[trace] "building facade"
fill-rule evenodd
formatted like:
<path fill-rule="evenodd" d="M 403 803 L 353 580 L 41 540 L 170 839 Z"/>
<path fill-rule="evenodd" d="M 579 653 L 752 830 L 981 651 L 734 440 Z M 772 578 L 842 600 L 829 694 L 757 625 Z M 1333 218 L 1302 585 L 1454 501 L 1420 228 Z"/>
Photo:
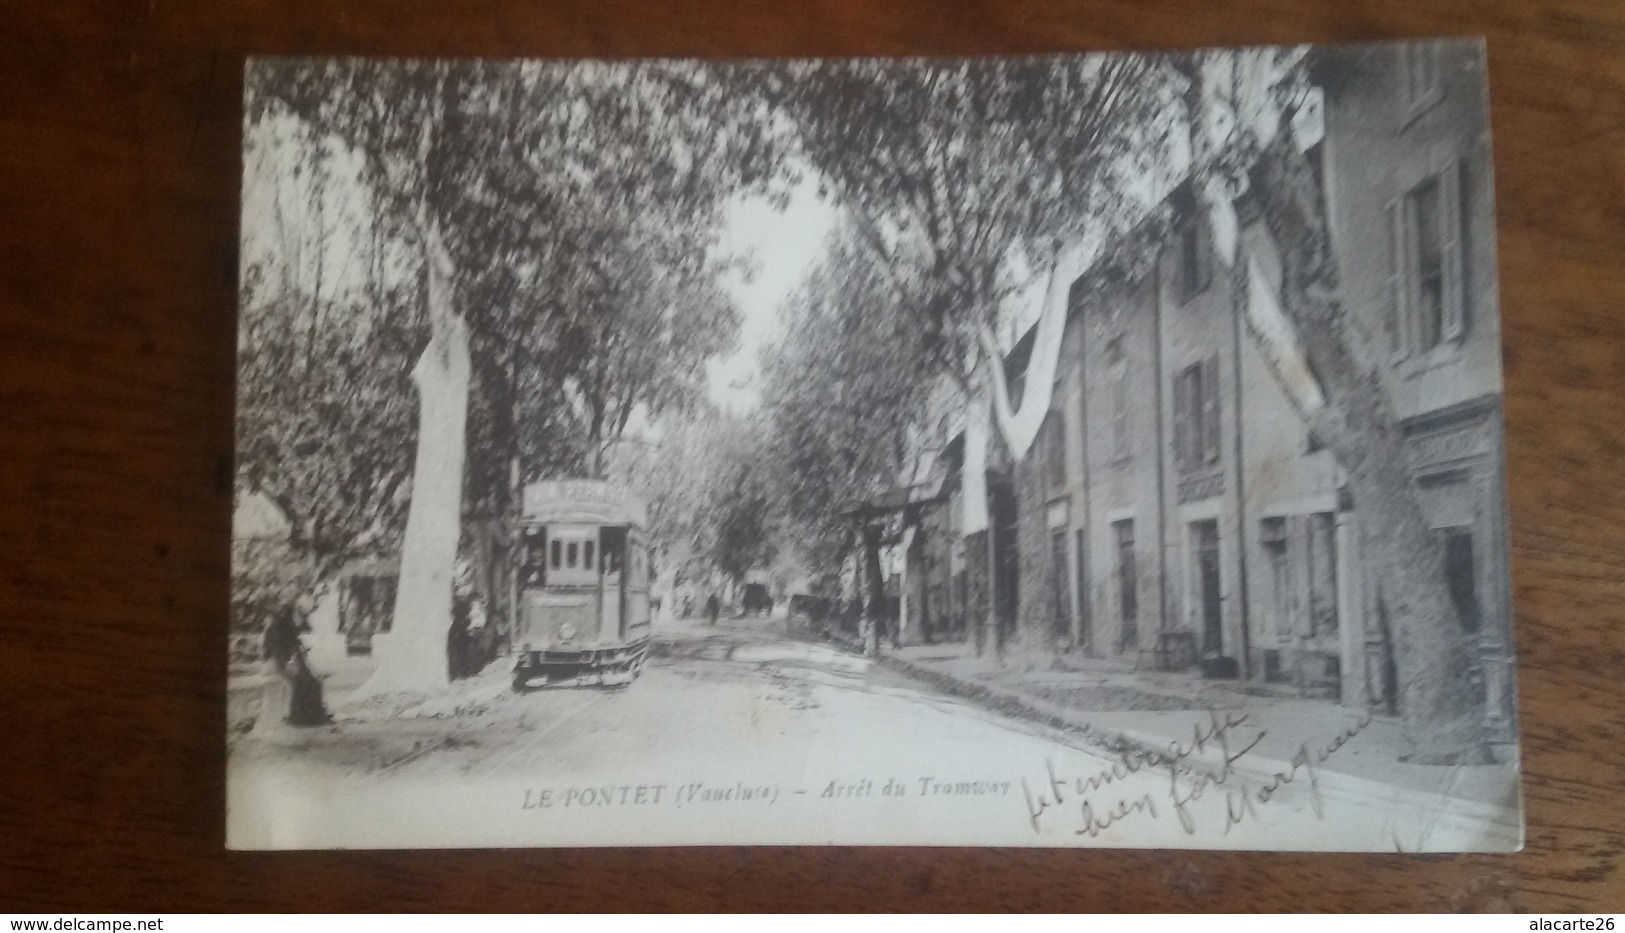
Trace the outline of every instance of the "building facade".
<path fill-rule="evenodd" d="M 1326 96 L 1325 140 L 1319 154 L 1344 302 L 1369 339 L 1392 363 L 1383 370 L 1385 387 L 1407 435 L 1417 493 L 1443 553 L 1450 596 L 1478 647 L 1478 667 L 1493 735 L 1512 736 L 1513 684 L 1501 402 L 1502 390 L 1492 168 L 1483 47 L 1452 43 L 1369 46 L 1351 67 L 1313 59 L 1307 63 Z M 1380 623 L 1363 630 L 1362 688 L 1373 702 L 1394 710 L 1399 696 L 1384 656 L 1392 650 Z M 1380 588 L 1372 581 L 1365 594 L 1368 620 L 1380 614 Z M 1373 263 L 1368 258 L 1376 247 L 1387 262 Z"/>
<path fill-rule="evenodd" d="M 1242 210 L 1234 255 L 1218 248 L 1204 202 L 1187 182 L 1175 187 L 1126 251 L 1152 257 L 1127 269 L 1098 267 L 1074 283 L 1050 411 L 1038 441 L 1020 463 L 996 452 L 989 460 L 989 530 L 969 537 L 955 534 L 956 501 L 921 539 L 919 599 L 935 603 L 949 633 L 975 637 L 985 617 L 985 652 L 1015 641 L 1057 654 L 1252 682 L 1352 706 L 1398 711 L 1391 638 L 1383 619 L 1381 583 L 1363 572 L 1358 512 L 1337 461 L 1317 444 L 1265 359 L 1248 310 L 1263 286 L 1280 299 L 1282 251 L 1259 213 Z M 1381 45 L 1300 62 L 1315 90 L 1294 139 L 1320 184 L 1348 338 L 1378 357 L 1381 383 L 1409 441 L 1415 494 L 1438 537 L 1452 599 L 1479 648 L 1479 670 L 1491 734 L 1511 735 L 1511 664 L 1500 408 L 1501 389 L 1491 173 L 1481 46 L 1423 44 Z M 1025 365 L 1025 339 L 1005 361 L 1018 394 Z"/>

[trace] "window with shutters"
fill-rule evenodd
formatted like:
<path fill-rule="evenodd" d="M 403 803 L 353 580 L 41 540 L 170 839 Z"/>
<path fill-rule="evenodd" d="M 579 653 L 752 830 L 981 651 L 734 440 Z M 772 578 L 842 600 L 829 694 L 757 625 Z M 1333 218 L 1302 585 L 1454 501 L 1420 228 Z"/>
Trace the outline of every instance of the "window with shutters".
<path fill-rule="evenodd" d="M 1116 553 L 1118 600 L 1121 645 L 1131 647 L 1138 645 L 1137 629 L 1138 583 L 1134 523 L 1131 518 L 1111 523 Z"/>
<path fill-rule="evenodd" d="M 1465 304 L 1462 174 L 1458 163 L 1426 178 L 1389 205 L 1391 234 L 1390 265 L 1391 310 L 1387 328 L 1392 351 L 1398 356 L 1425 354 L 1438 347 L 1459 341 L 1465 334 L 1468 319 Z"/>
<path fill-rule="evenodd" d="M 1443 331 L 1443 308 L 1445 298 L 1440 230 L 1438 178 L 1430 178 L 1407 195 L 1407 205 L 1415 230 L 1415 254 L 1413 262 L 1413 297 L 1417 300 L 1414 310 L 1415 328 L 1419 348 L 1428 349 L 1441 342 Z"/>
<path fill-rule="evenodd" d="M 1173 389 L 1174 408 L 1175 450 L 1175 463 L 1183 470 L 1191 465 L 1192 436 L 1195 426 L 1192 414 L 1193 385 L 1199 381 L 1199 366 L 1194 365 L 1180 370 L 1175 377 Z"/>
<path fill-rule="evenodd" d="M 1045 457 L 1045 480 L 1048 491 L 1052 494 L 1064 488 L 1066 484 L 1066 440 L 1065 423 L 1059 411 L 1052 410 L 1046 417 L 1042 434 L 1045 439 L 1044 451 Z"/>
<path fill-rule="evenodd" d="M 1482 607 L 1479 599 L 1474 554 L 1472 528 L 1464 526 L 1441 529 L 1437 532 L 1442 548 L 1446 583 L 1463 628 L 1469 633 L 1478 633 L 1482 623 Z"/>
<path fill-rule="evenodd" d="M 1089 578 L 1090 577 L 1087 556 L 1087 533 L 1085 529 L 1077 529 L 1074 534 L 1074 554 L 1076 566 L 1075 582 L 1079 615 L 1080 643 L 1084 645 L 1092 644 Z"/>
<path fill-rule="evenodd" d="M 1051 536 L 1051 566 L 1052 626 L 1055 633 L 1064 637 L 1069 637 L 1071 633 L 1071 595 L 1068 588 L 1069 583 L 1066 530 L 1054 531 Z"/>
<path fill-rule="evenodd" d="M 1218 362 L 1215 356 L 1186 367 L 1175 376 L 1174 388 L 1175 461 L 1183 469 L 1189 470 L 1216 463 L 1219 457 L 1220 409 L 1218 386 Z"/>
<path fill-rule="evenodd" d="M 1295 611 L 1294 586 L 1287 524 L 1285 517 L 1269 517 L 1261 520 L 1261 544 L 1264 552 L 1270 583 L 1269 600 L 1274 632 L 1283 639 L 1292 632 Z"/>
<path fill-rule="evenodd" d="M 1111 441 L 1112 461 L 1127 460 L 1132 453 L 1129 447 L 1128 424 L 1128 364 L 1119 363 L 1111 368 L 1111 382 L 1112 430 Z"/>
<path fill-rule="evenodd" d="M 1310 613 L 1311 633 L 1317 637 L 1328 637 L 1337 635 L 1339 628 L 1337 566 L 1338 561 L 1335 516 L 1329 512 L 1313 513 L 1309 519 L 1307 544 L 1310 582 Z"/>
<path fill-rule="evenodd" d="M 1438 42 L 1422 41 L 1406 43 L 1403 47 L 1403 74 L 1402 87 L 1405 120 L 1408 121 L 1440 101 L 1443 96 L 1443 77 L 1441 65 L 1441 46 Z"/>
<path fill-rule="evenodd" d="M 1211 271 L 1207 244 L 1203 235 L 1204 225 L 1193 218 L 1181 227 L 1177 243 L 1177 277 L 1180 299 L 1187 302 L 1206 289 L 1210 283 Z"/>
<path fill-rule="evenodd" d="M 1212 356 L 1202 366 L 1200 418 L 1203 427 L 1202 440 L 1199 452 L 1203 462 L 1209 464 L 1217 463 L 1219 456 L 1220 403 L 1218 385 L 1218 357 Z"/>

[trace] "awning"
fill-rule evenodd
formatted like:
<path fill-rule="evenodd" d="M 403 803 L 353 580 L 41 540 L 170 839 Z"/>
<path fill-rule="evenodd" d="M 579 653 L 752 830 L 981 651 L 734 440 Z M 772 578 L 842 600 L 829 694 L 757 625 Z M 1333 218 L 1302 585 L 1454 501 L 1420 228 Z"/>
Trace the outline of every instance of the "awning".
<path fill-rule="evenodd" d="M 841 511 L 841 515 L 857 519 L 869 519 L 904 513 L 906 518 L 912 518 L 909 513 L 916 515 L 921 511 L 947 502 L 950 491 L 945 483 L 921 484 L 908 487 L 894 487 L 849 506 Z"/>

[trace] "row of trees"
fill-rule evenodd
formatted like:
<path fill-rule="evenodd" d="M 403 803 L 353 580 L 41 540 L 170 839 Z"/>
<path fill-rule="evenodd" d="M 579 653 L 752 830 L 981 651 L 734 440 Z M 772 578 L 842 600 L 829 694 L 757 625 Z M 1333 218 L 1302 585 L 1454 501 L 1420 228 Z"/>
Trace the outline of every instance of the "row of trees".
<path fill-rule="evenodd" d="M 788 67 L 769 94 L 792 119 L 797 153 L 815 169 L 828 195 L 844 208 L 845 225 L 820 267 L 792 302 L 793 319 L 785 344 L 769 363 L 768 407 L 789 484 L 787 507 L 800 524 L 815 529 L 809 563 L 822 566 L 854 542 L 847 508 L 897 485 L 919 453 L 919 438 L 942 435 L 942 425 L 922 423 L 934 396 L 948 391 L 967 422 L 960 533 L 971 535 L 988 525 L 984 471 L 990 443 L 1000 443 L 1018 459 L 1030 449 L 1047 412 L 1071 284 L 1090 263 L 1100 242 L 1147 207 L 1136 183 L 1164 171 L 1179 127 L 1166 116 L 1178 97 L 1167 64 L 1138 56 L 952 62 L 812 62 Z M 1020 399 L 1008 392 L 996 330 L 1024 292 L 1043 293 L 1038 334 Z"/>
<path fill-rule="evenodd" d="M 776 470 L 759 414 L 737 414 L 702 405 L 685 417 L 662 419 L 657 437 L 619 445 L 607 462 L 607 475 L 642 493 L 649 504 L 649 534 L 657 549 L 657 571 L 667 584 L 703 583 L 718 575 L 738 585 L 751 573 L 771 566 L 780 552 L 780 543 L 789 537 Z"/>
<path fill-rule="evenodd" d="M 1099 252 L 1159 200 L 1167 179 L 1194 173 L 1219 240 L 1234 243 L 1234 199 L 1247 189 L 1286 256 L 1278 326 L 1255 328 L 1255 339 L 1317 436 L 1343 463 L 1383 570 L 1409 731 L 1420 755 L 1459 756 L 1482 744 L 1466 673 L 1464 636 L 1408 479 L 1398 425 L 1378 387 L 1378 364 L 1344 328 L 1323 204 L 1283 127 L 1301 95 L 1274 52 L 941 62 L 817 62 L 719 67 L 667 62 L 568 65 L 331 60 L 258 62 L 248 75 L 247 121 L 298 152 L 300 219 L 284 225 L 283 196 L 251 226 L 277 248 L 245 252 L 241 475 L 283 504 L 317 567 L 369 537 L 400 539 L 402 581 L 391 641 L 400 651 L 380 664 L 374 689 L 420 688 L 442 679 L 451 572 L 465 513 L 511 508 L 511 474 L 605 473 L 617 441 L 641 415 L 671 426 L 704 407 L 705 362 L 733 345 L 740 323 L 718 280 L 731 261 L 716 248 L 721 207 L 743 191 L 771 192 L 807 170 L 842 212 L 843 226 L 817 269 L 792 299 L 786 340 L 768 356 L 763 417 L 740 423 L 711 417 L 690 439 L 707 453 L 703 497 L 672 488 L 655 498 L 660 534 L 738 576 L 789 539 L 820 561 L 839 545 L 842 508 L 897 481 L 911 454 L 926 396 L 948 385 L 966 416 L 962 533 L 986 527 L 983 469 L 994 435 L 1017 460 L 1028 454 L 1048 409 L 1072 280 L 1091 262 L 1143 263 L 1143 256 Z M 1030 288 L 1045 293 L 1021 394 L 1009 392 L 996 328 L 1013 298 Z M 416 434 L 415 463 L 401 443 Z"/>

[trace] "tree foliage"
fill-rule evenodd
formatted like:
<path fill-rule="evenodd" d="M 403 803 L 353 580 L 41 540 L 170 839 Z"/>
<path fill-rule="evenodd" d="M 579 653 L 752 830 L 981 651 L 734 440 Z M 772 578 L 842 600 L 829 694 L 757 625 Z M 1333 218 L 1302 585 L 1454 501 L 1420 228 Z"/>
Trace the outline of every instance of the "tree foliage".
<path fill-rule="evenodd" d="M 239 339 L 238 470 L 245 490 L 260 490 L 277 503 L 292 524 L 291 544 L 306 553 L 317 576 L 327 572 L 354 547 L 397 541 L 403 519 L 411 450 L 401 442 L 414 434 L 407 373 L 411 364 L 412 303 L 392 269 L 395 245 L 365 225 L 370 206 L 355 188 L 347 146 L 281 114 L 263 133 L 251 134 L 244 154 L 263 186 L 245 193 L 263 225 L 245 238 Z"/>
<path fill-rule="evenodd" d="M 797 147 L 848 212 L 860 241 L 875 253 L 892 284 L 921 298 L 908 311 L 922 330 L 925 351 L 935 367 L 968 383 L 974 376 L 979 328 L 997 322 L 1001 302 L 1025 285 L 1034 269 L 1046 269 L 1061 243 L 1089 233 L 1117 202 L 1140 149 L 1124 128 L 1146 127 L 1133 136 L 1160 132 L 1155 99 L 1134 93 L 1163 71 L 1147 58 L 1119 56 L 964 60 L 949 62 L 863 60 L 791 64 L 773 88 L 773 100 L 791 116 Z"/>
<path fill-rule="evenodd" d="M 246 486 L 270 489 L 321 545 L 339 551 L 371 537 L 387 549 L 403 545 L 372 527 L 397 529 L 411 489 L 412 387 L 407 375 L 424 344 L 467 339 L 472 368 L 465 458 L 459 458 L 462 514 L 499 514 L 512 507 L 512 468 L 517 460 L 523 478 L 602 470 L 602 456 L 638 413 L 692 410 L 704 386 L 705 361 L 734 344 L 738 315 L 715 280 L 729 261 L 713 249 L 722 200 L 774 176 L 777 150 L 760 130 L 760 100 L 727 93 L 714 68 L 673 62 L 583 65 L 532 63 L 302 59 L 255 61 L 245 88 L 245 129 L 286 123 L 310 143 L 280 184 L 344 155 L 349 202 L 365 214 L 360 233 L 381 244 L 379 290 L 324 296 L 322 285 L 267 291 L 271 267 L 245 267 L 243 399 L 241 476 Z M 318 213 L 305 213 L 288 224 L 302 256 L 329 257 Z"/>
<path fill-rule="evenodd" d="M 768 569 L 777 556 L 782 529 L 776 511 L 776 491 L 773 480 L 777 467 L 766 454 L 759 418 L 731 419 L 728 442 L 728 450 L 709 495 L 709 512 L 714 529 L 707 555 L 711 564 L 736 585 L 744 583 L 751 572 Z"/>
<path fill-rule="evenodd" d="M 849 545 L 852 523 L 844 513 L 871 497 L 895 488 L 912 454 L 933 382 L 932 361 L 926 338 L 900 303 L 907 300 L 878 256 L 846 229 L 833 234 L 826 257 L 789 301 L 786 335 L 765 357 L 763 409 L 769 433 L 768 456 L 775 465 L 785 515 L 798 529 L 797 539 L 809 566 L 830 568 Z"/>

